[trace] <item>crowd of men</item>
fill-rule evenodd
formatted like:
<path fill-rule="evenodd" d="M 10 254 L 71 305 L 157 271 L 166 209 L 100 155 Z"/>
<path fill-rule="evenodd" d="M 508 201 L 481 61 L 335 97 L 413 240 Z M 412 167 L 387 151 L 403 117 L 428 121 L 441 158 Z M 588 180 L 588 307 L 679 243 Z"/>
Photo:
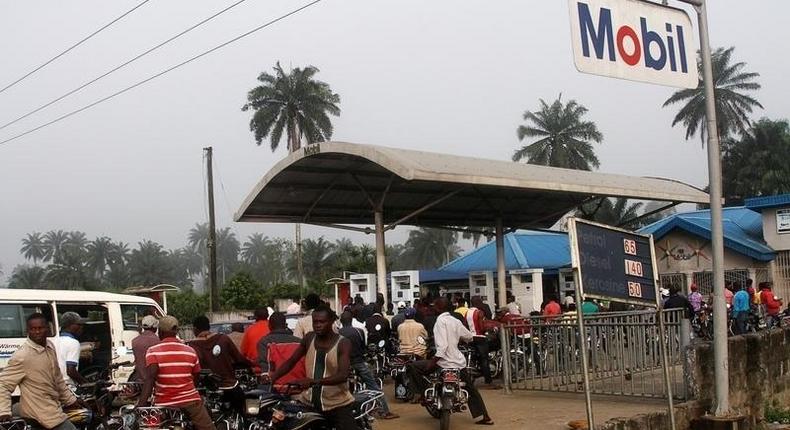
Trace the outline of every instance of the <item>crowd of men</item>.
<path fill-rule="evenodd" d="M 244 394 L 238 386 L 235 369 L 247 367 L 260 373 L 260 382 L 295 392 L 294 398 L 320 411 L 338 428 L 358 429 L 352 414 L 353 399 L 347 379 L 352 371 L 368 390 L 382 389 L 365 356 L 368 346 L 383 341 L 391 348 L 397 344 L 400 353 L 413 355 L 418 359 L 410 369 L 416 375 L 423 375 L 439 368 L 467 368 L 466 358 L 459 348 L 460 343 L 468 343 L 478 350 L 484 381 L 482 388 L 495 388 L 487 365 L 488 342 L 483 334 L 499 325 L 489 307 L 478 297 L 470 299 L 459 296 L 417 299 L 411 306 L 399 302 L 397 311 L 385 312 L 382 295 L 374 303 L 365 303 L 358 297 L 346 305 L 339 316 L 315 294 L 309 294 L 298 309 L 301 315 L 290 330 L 284 314 L 264 308 L 254 311 L 255 322 L 247 327 L 235 326 L 229 335 L 212 332 L 207 316 L 200 316 L 191 321 L 195 339 L 185 342 L 179 338 L 180 323 L 172 316 L 144 316 L 139 323 L 140 333 L 131 343 L 135 369 L 132 379 L 139 381 L 142 387 L 137 406 L 155 405 L 179 408 L 188 416 L 196 430 L 215 430 L 214 425 L 196 386 L 201 369 L 210 369 L 233 404 L 243 404 Z M 16 415 L 36 422 L 45 429 L 69 430 L 75 428 L 64 411 L 84 407 L 70 387 L 86 382 L 79 371 L 80 337 L 86 319 L 73 312 L 65 312 L 60 319 L 61 335 L 49 340 L 50 324 L 45 315 L 36 313 L 26 317 L 27 338 L 0 374 L 0 422 Z M 493 424 L 470 372 L 463 373 L 470 396 L 470 411 L 480 424 Z M 382 419 L 397 419 L 384 398 L 377 416 Z M 13 415 L 11 397 L 18 386 L 21 396 Z M 423 379 L 415 378 L 418 393 L 424 392 Z M 510 308 L 504 306 L 498 317 L 507 318 Z M 436 347 L 434 355 L 428 350 L 430 342 Z"/>

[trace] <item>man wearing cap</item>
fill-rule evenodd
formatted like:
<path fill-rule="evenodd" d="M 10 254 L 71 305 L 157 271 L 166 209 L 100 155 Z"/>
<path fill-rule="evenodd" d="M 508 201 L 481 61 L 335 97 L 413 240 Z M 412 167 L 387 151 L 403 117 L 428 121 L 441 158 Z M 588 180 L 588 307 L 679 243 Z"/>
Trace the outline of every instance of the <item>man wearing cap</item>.
<path fill-rule="evenodd" d="M 159 336 L 162 342 L 149 348 L 146 354 L 146 364 L 147 374 L 137 406 L 147 406 L 155 384 L 156 388 L 154 405 L 179 408 L 188 416 L 195 430 L 216 430 L 205 406 L 195 386 L 195 379 L 201 369 L 197 354 L 194 349 L 180 341 L 176 336 L 178 331 L 178 320 L 171 316 L 163 316 L 159 322 Z"/>
<path fill-rule="evenodd" d="M 391 327 L 392 332 L 397 333 L 398 326 L 405 321 L 405 312 L 407 308 L 405 301 L 399 301 L 397 307 L 398 313 L 392 317 L 390 321 Z"/>
<path fill-rule="evenodd" d="M 20 393 L 19 416 L 34 420 L 44 429 L 75 430 L 74 424 L 69 421 L 67 416 L 63 411 L 64 404 L 69 409 L 82 405 L 67 386 L 59 367 L 54 345 L 47 339 L 49 331 L 49 323 L 42 313 L 34 313 L 27 318 L 26 325 L 28 338 L 11 357 L 6 366 L 0 374 L 0 421 L 7 421 L 11 419 L 12 394 L 18 386 Z"/>
<path fill-rule="evenodd" d="M 131 347 L 134 355 L 135 363 L 135 379 L 143 382 L 147 374 L 146 369 L 146 353 L 150 347 L 160 343 L 160 340 L 156 333 L 159 323 L 158 319 L 151 315 L 146 315 L 141 322 L 142 332 L 132 340 Z"/>
<path fill-rule="evenodd" d="M 61 315 L 60 324 L 61 332 L 59 337 L 54 342 L 60 370 L 67 384 L 82 384 L 86 381 L 79 372 L 79 366 L 80 352 L 81 348 L 79 338 L 83 330 L 83 326 L 87 319 L 83 318 L 76 312 L 66 312 Z"/>

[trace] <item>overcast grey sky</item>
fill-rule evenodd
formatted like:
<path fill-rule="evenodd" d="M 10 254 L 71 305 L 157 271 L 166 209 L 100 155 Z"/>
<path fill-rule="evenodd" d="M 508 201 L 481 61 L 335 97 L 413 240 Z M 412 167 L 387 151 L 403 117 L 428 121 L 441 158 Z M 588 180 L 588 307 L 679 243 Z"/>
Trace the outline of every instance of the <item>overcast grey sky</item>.
<path fill-rule="evenodd" d="M 60 229 L 85 231 L 90 237 L 105 235 L 134 244 L 145 237 L 173 248 L 183 246 L 189 227 L 206 219 L 203 192 L 202 147 L 212 145 L 215 152 L 218 226 L 231 225 L 232 214 L 260 177 L 285 153 L 256 146 L 248 127 L 250 114 L 240 110 L 259 73 L 281 61 L 284 66 L 318 66 L 319 76 L 341 95 L 342 116 L 336 120 L 334 139 L 506 160 L 519 145 L 515 132 L 524 111 L 537 109 L 539 97 L 551 101 L 560 93 L 589 107 L 588 119 L 597 122 L 605 141 L 596 147 L 603 172 L 670 177 L 699 186 L 707 185 L 706 157 L 698 140 L 685 142 L 683 129 L 669 127 L 676 110 L 660 108 L 673 89 L 581 74 L 573 68 L 567 0 L 473 1 L 422 1 L 326 0 L 299 14 L 117 98 L 0 148 L 0 262 L 7 274 L 22 260 L 19 243 L 26 232 Z M 90 79 L 228 5 L 233 1 L 154 0 L 24 82 L 0 95 L 0 125 Z M 0 88 L 139 2 L 139 0 L 77 0 L 66 2 L 28 0 L 3 2 L 0 6 Z M 712 46 L 736 46 L 735 58 L 761 74 L 762 89 L 756 96 L 766 108 L 754 117 L 790 118 L 787 81 L 790 2 L 783 0 L 715 0 L 709 7 Z M 149 76 L 305 3 L 292 0 L 248 1 L 213 22 L 62 102 L 0 132 L 1 141 Z M 242 240 L 256 230 L 268 235 L 291 237 L 291 225 L 232 224 Z M 305 237 L 349 235 L 353 240 L 373 242 L 371 237 L 306 226 Z M 390 242 L 402 241 L 407 230 L 402 228 L 387 236 Z"/>

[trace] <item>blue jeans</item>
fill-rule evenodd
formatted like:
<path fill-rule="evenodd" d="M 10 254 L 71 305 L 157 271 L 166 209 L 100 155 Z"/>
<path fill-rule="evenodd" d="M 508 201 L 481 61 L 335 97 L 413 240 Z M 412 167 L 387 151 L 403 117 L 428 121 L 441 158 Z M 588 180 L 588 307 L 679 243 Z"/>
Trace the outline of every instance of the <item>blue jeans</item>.
<path fill-rule="evenodd" d="M 358 363 L 352 363 L 351 366 L 368 390 L 382 391 L 382 387 L 379 385 L 378 380 L 374 376 L 367 363 L 363 362 Z M 380 402 L 383 412 L 387 415 L 390 411 L 385 396 L 382 396 Z"/>

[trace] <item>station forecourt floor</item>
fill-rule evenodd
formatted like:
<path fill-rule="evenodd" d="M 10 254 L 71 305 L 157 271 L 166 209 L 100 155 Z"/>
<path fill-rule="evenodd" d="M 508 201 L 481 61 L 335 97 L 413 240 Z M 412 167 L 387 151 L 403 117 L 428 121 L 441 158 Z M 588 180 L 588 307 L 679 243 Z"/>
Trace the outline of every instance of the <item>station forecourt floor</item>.
<path fill-rule="evenodd" d="M 567 422 L 577 420 L 586 420 L 585 402 L 583 393 L 558 393 L 535 391 L 513 390 L 513 394 L 507 395 L 501 390 L 480 390 L 494 423 L 493 428 L 505 430 L 557 430 L 568 429 Z M 601 425 L 611 418 L 622 417 L 630 417 L 635 415 L 666 410 L 666 401 L 661 399 L 594 395 L 592 399 L 596 424 Z M 400 402 L 393 399 L 392 384 L 388 383 L 384 385 L 390 409 L 401 417 L 397 420 L 377 420 L 374 424 L 374 430 L 436 430 L 440 423 L 428 414 L 424 407 Z M 491 427 L 475 425 L 468 411 L 451 415 L 451 430 L 478 430 Z"/>

